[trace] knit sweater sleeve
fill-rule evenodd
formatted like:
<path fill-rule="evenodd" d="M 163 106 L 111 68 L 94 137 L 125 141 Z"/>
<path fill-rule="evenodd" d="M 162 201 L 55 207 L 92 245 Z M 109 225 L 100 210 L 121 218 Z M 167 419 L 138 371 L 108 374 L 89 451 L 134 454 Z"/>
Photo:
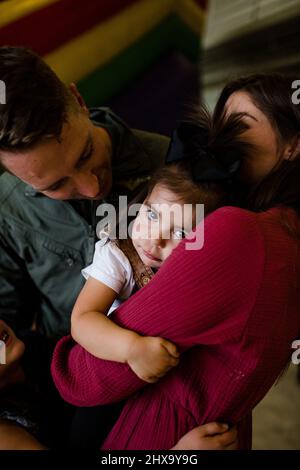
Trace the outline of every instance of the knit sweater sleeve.
<path fill-rule="evenodd" d="M 181 352 L 196 345 L 217 343 L 234 338 L 240 335 L 253 307 L 262 277 L 265 253 L 263 239 L 255 214 L 236 208 L 226 207 L 217 210 L 205 219 L 204 243 L 202 249 L 191 250 L 186 248 L 189 241 L 183 241 L 166 261 L 150 283 L 129 299 L 114 312 L 113 320 L 120 325 L 144 335 L 161 336 L 177 344 Z M 98 359 L 89 354 L 69 337 L 65 337 L 57 344 L 52 363 L 52 374 L 58 390 L 65 400 L 78 406 L 90 406 L 112 402 L 126 398 L 147 384 L 136 377 L 127 365 Z M 195 235 L 201 238 L 201 225 L 196 228 Z"/>

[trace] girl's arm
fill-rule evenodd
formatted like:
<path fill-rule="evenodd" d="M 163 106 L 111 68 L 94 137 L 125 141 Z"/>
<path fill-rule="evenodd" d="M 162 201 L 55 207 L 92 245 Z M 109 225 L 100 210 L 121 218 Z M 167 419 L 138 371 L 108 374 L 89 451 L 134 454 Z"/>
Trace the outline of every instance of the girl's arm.
<path fill-rule="evenodd" d="M 94 356 L 101 359 L 123 363 L 127 363 L 136 374 L 143 380 L 149 382 L 154 382 L 178 363 L 178 354 L 175 345 L 161 338 L 143 337 L 133 331 L 121 327 L 109 319 L 106 315 L 117 296 L 114 290 L 96 279 L 89 277 L 78 298 L 73 309 L 71 320 L 71 335 L 84 349 Z"/>
<path fill-rule="evenodd" d="M 91 354 L 99 358 L 123 363 L 127 362 L 128 350 L 132 341 L 134 341 L 136 334 L 117 325 L 110 320 L 106 315 L 111 306 L 117 297 L 117 293 L 112 289 L 94 278 L 89 277 L 78 297 L 73 309 L 71 319 L 71 334 L 75 341 L 88 351 Z"/>
<path fill-rule="evenodd" d="M 202 249 L 192 250 L 186 249 L 186 241 L 183 240 L 149 283 L 114 312 L 113 319 L 120 326 L 134 330 L 139 334 L 164 337 L 173 342 L 183 351 L 196 345 L 207 344 L 218 344 L 233 338 L 238 338 L 247 320 L 259 287 L 264 260 L 263 241 L 254 214 L 236 208 L 221 208 L 205 218 L 205 241 Z M 130 369 L 128 365 L 100 360 L 90 355 L 73 341 L 70 337 L 65 337 L 58 344 L 55 351 L 52 366 L 53 378 L 60 393 L 64 399 L 78 406 L 90 406 L 114 402 L 129 396 L 145 385 Z M 201 235 L 202 226 L 196 228 L 197 237 Z"/>

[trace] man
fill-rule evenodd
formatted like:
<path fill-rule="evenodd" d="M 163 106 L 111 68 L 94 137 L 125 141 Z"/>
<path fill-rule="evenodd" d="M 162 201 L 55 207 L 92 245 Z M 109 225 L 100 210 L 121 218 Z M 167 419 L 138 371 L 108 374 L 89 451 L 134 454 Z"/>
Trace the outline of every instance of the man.
<path fill-rule="evenodd" d="M 119 194 L 127 195 L 129 200 L 141 189 L 148 177 L 163 159 L 168 145 L 168 138 L 158 135 L 129 129 L 120 119 L 107 109 L 97 107 L 89 112 L 74 84 L 68 89 L 40 57 L 23 48 L 1 47 L 0 52 L 0 76 L 6 85 L 6 105 L 0 105 L 0 162 L 7 171 L 0 177 L 0 276 L 0 317 L 16 328 L 27 327 L 35 320 L 38 329 L 49 336 L 60 337 L 69 332 L 70 314 L 75 300 L 84 282 L 79 270 L 91 262 L 96 238 L 96 208 L 103 201 L 117 203 Z"/>

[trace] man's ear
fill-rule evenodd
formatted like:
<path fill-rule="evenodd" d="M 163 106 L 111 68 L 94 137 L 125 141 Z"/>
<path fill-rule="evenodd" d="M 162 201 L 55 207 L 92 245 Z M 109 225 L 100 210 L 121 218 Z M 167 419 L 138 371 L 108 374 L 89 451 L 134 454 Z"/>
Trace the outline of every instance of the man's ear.
<path fill-rule="evenodd" d="M 284 154 L 283 156 L 285 160 L 292 160 L 298 155 L 300 155 L 300 134 L 298 134 L 292 141 L 292 143 L 288 145 L 287 146 L 284 152 Z"/>
<path fill-rule="evenodd" d="M 75 83 L 71 83 L 69 86 L 69 88 L 76 101 L 79 105 L 82 110 L 87 114 L 89 114 L 88 108 L 83 98 L 79 92 Z"/>

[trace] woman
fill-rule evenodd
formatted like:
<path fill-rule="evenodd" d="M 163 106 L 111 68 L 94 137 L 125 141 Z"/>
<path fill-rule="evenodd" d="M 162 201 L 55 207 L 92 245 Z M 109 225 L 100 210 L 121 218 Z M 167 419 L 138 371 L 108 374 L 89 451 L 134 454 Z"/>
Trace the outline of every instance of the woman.
<path fill-rule="evenodd" d="M 102 446 L 103 449 L 169 449 L 185 433 L 196 426 L 215 419 L 225 422 L 238 424 L 240 448 L 249 448 L 251 443 L 251 411 L 267 392 L 290 359 L 290 347 L 300 330 L 300 290 L 296 284 L 300 275 L 299 235 L 300 195 L 298 183 L 300 175 L 300 160 L 297 156 L 298 147 L 299 111 L 291 101 L 291 80 L 280 76 L 256 75 L 231 83 L 223 90 L 214 115 L 216 126 L 222 114 L 243 113 L 243 119 L 249 128 L 244 134 L 244 139 L 255 146 L 251 154 L 241 164 L 239 176 L 243 185 L 232 186 L 232 195 L 240 194 L 239 204 L 246 208 L 222 207 L 205 219 L 205 242 L 202 250 L 186 250 L 186 240 L 181 243 L 149 284 L 119 308 L 113 316 L 116 323 L 144 335 L 161 336 L 175 343 L 182 353 L 180 365 L 156 384 L 148 386 L 134 375 L 127 365 L 102 361 L 91 356 L 67 337 L 61 340 L 55 351 L 52 367 L 54 380 L 62 396 L 73 404 L 87 406 L 116 402 L 129 397 L 117 422 Z"/>
<path fill-rule="evenodd" d="M 64 447 L 64 441 L 73 412 L 72 408 L 61 400 L 53 384 L 50 373 L 50 362 L 54 346 L 48 339 L 33 331 L 24 331 L 17 337 L 12 329 L 0 319 L 0 339 L 5 344 L 6 362 L 0 365 L 0 450 L 40 450 L 49 447 Z"/>

